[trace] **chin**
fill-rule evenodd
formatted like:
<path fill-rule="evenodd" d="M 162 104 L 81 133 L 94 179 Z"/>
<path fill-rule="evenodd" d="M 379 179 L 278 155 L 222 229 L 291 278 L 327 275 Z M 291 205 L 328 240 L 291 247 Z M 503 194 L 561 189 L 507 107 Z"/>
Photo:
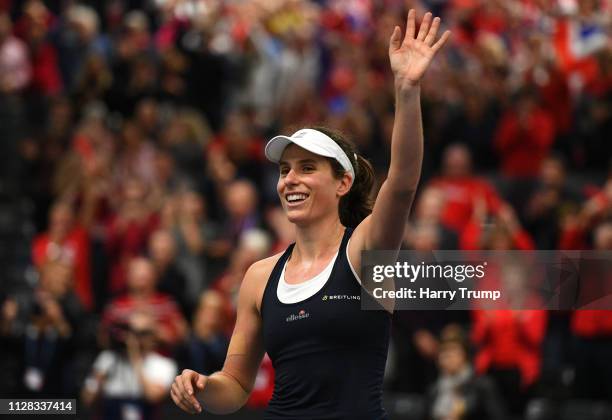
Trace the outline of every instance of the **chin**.
<path fill-rule="evenodd" d="M 289 221 L 297 226 L 301 226 L 306 224 L 310 221 L 310 217 L 304 212 L 296 211 L 286 211 L 286 216 Z"/>

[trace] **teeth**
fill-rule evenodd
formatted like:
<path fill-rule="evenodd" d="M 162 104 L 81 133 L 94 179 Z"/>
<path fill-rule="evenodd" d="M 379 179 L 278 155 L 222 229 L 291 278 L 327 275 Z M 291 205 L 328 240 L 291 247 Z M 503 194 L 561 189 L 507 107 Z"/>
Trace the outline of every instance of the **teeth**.
<path fill-rule="evenodd" d="M 306 199 L 308 197 L 304 194 L 299 193 L 301 194 L 295 193 L 297 194 L 289 194 L 287 197 L 287 201 L 294 201 Z"/>

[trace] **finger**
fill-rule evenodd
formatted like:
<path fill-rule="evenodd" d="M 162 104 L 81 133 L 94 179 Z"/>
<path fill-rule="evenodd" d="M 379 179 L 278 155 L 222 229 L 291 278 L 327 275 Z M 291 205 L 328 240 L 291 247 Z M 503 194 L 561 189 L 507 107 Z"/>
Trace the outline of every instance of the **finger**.
<path fill-rule="evenodd" d="M 199 375 L 196 383 L 196 387 L 200 390 L 203 390 L 206 384 L 208 379 L 207 376 L 201 375 Z"/>
<path fill-rule="evenodd" d="M 432 47 L 435 53 L 436 52 L 442 48 L 449 38 L 451 34 L 451 33 L 450 29 L 444 32 L 444 33 L 441 37 Z"/>
<path fill-rule="evenodd" d="M 396 25 L 391 36 L 389 44 L 389 49 L 391 53 L 401 47 L 401 29 L 397 26 Z"/>
<path fill-rule="evenodd" d="M 176 388 L 172 388 L 171 391 L 171 397 L 177 406 L 183 410 L 191 414 L 195 414 L 197 411 L 191 407 L 188 403 L 183 400 L 175 389 Z"/>
<path fill-rule="evenodd" d="M 434 18 L 434 19 L 430 29 L 424 41 L 426 45 L 431 46 L 435 40 L 440 24 L 441 21 L 439 17 Z"/>
<path fill-rule="evenodd" d="M 432 14 L 429 12 L 427 12 L 424 17 L 421 23 L 417 37 L 417 40 L 423 41 L 425 38 L 429 30 L 430 25 L 432 18 Z"/>
<path fill-rule="evenodd" d="M 199 409 L 199 403 L 195 397 L 193 388 L 192 384 L 193 376 L 195 372 L 185 372 L 181 375 L 183 386 L 185 399 L 196 409 Z"/>
<path fill-rule="evenodd" d="M 199 403 L 195 398 L 195 397 L 189 395 L 183 388 L 183 392 L 181 393 L 177 393 L 178 396 L 181 402 L 184 406 L 189 412 L 194 413 L 201 412 L 201 407 Z"/>
<path fill-rule="evenodd" d="M 182 396 L 185 392 L 183 386 L 182 376 L 180 375 L 176 377 L 174 382 L 173 385 L 176 385 L 176 391 L 179 396 Z"/>
<path fill-rule="evenodd" d="M 415 9 L 410 9 L 408 14 L 407 21 L 405 39 L 414 39 L 416 22 L 415 24 L 416 14 L 416 13 Z"/>
<path fill-rule="evenodd" d="M 181 398 L 180 397 L 178 390 L 177 392 L 177 387 L 176 383 L 172 383 L 170 394 L 173 401 L 178 407 L 185 411 L 189 412 L 190 410 L 184 404 Z"/>
<path fill-rule="evenodd" d="M 189 401 L 189 395 L 185 388 L 183 379 L 183 375 L 180 375 L 176 377 L 175 381 L 176 389 L 176 393 L 180 399 L 184 404 L 188 404 L 190 409 L 193 409 L 192 405 Z"/>

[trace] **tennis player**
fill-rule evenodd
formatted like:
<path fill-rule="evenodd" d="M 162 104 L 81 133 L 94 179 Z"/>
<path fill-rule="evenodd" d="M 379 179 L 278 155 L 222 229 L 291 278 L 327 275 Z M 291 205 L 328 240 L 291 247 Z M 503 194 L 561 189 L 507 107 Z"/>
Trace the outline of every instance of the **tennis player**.
<path fill-rule="evenodd" d="M 390 312 L 361 310 L 361 286 L 358 273 L 362 250 L 398 249 L 402 241 L 403 231 L 420 177 L 423 151 L 422 119 L 420 105 L 420 81 L 435 55 L 450 37 L 449 30 L 437 39 L 441 19 L 426 13 L 416 34 L 416 12 L 410 9 L 404 38 L 399 27 L 394 28 L 389 44 L 389 55 L 395 83 L 396 103 L 389 172 L 372 208 L 368 199 L 373 180 L 373 170 L 364 158 L 358 155 L 350 143 L 327 129 L 305 128 L 289 136 L 277 136 L 269 141 L 265 150 L 267 158 L 279 165 L 278 194 L 287 217 L 296 227 L 296 241 L 285 252 L 257 262 L 248 269 L 240 289 L 236 322 L 223 369 L 209 376 L 186 369 L 174 381 L 171 391 L 172 400 L 183 410 L 195 414 L 204 410 L 218 414 L 232 413 L 240 409 L 248 399 L 263 355 L 267 352 L 275 368 L 275 388 L 265 415 L 265 419 L 385 419 L 386 414 L 382 406 L 382 385 L 390 332 Z"/>

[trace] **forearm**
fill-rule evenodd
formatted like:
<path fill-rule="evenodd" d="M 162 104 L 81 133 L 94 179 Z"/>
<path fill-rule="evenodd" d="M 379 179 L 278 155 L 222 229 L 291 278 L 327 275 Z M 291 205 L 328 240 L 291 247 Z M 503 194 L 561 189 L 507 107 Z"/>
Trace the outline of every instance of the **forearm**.
<path fill-rule="evenodd" d="M 204 410 L 214 414 L 227 414 L 235 412 L 244 406 L 250 394 L 250 390 L 246 390 L 237 379 L 225 372 L 221 371 L 209 376 L 205 387 L 197 396 L 202 403 Z"/>
<path fill-rule="evenodd" d="M 395 85 L 396 102 L 395 117 L 392 135 L 391 158 L 387 181 L 392 189 L 414 191 L 420 179 L 423 155 L 423 132 L 420 99 L 420 86 L 411 84 L 396 80 Z"/>

